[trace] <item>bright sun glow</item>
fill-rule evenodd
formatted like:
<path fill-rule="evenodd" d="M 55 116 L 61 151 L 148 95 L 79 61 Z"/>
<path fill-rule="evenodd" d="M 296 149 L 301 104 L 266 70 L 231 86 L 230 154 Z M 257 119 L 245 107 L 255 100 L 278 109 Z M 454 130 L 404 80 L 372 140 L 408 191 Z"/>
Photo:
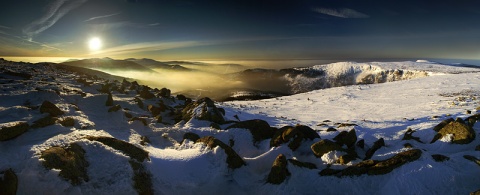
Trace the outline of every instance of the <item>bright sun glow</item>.
<path fill-rule="evenodd" d="M 102 44 L 101 40 L 97 37 L 93 37 L 95 38 L 91 38 L 88 43 L 89 47 L 90 50 L 95 51 L 100 49 L 102 45 Z"/>

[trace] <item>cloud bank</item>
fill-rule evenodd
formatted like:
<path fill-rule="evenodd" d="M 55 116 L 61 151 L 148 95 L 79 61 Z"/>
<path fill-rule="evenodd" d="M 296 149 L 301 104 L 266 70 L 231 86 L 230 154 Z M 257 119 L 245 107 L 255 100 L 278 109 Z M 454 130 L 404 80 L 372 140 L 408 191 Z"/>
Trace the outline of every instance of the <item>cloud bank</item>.
<path fill-rule="evenodd" d="M 23 33 L 27 36 L 30 41 L 33 37 L 34 36 L 46 30 L 52 26 L 60 19 L 69 12 L 74 9 L 86 2 L 88 0 L 56 0 L 48 6 L 47 12 L 43 16 L 27 25 L 22 29 Z"/>
<path fill-rule="evenodd" d="M 335 9 L 327 8 L 315 8 L 312 10 L 318 13 L 319 13 L 336 17 L 345 18 L 369 18 L 370 16 L 360 12 L 356 11 L 352 9 L 346 8 Z"/>

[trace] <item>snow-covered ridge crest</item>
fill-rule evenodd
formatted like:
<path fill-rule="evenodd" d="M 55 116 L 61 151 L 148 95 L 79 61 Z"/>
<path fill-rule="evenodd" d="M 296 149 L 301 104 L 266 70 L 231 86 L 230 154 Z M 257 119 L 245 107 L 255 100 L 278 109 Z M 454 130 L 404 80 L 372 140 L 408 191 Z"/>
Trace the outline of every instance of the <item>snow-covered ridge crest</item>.
<path fill-rule="evenodd" d="M 348 62 L 340 62 L 322 65 L 317 65 L 305 68 L 294 68 L 305 73 L 306 74 L 286 74 L 283 79 L 288 80 L 292 93 L 300 93 L 320 89 L 350 85 L 382 83 L 419 78 L 439 74 L 451 74 L 469 72 L 475 72 L 479 69 L 470 68 L 449 66 L 435 63 L 434 62 L 420 61 L 415 62 L 409 61 L 404 62 L 370 62 L 366 63 Z"/>

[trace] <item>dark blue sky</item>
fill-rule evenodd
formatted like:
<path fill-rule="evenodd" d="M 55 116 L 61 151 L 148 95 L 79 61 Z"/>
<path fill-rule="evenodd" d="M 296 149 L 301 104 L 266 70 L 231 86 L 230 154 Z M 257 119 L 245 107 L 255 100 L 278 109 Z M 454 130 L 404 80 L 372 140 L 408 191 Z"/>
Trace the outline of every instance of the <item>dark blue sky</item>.
<path fill-rule="evenodd" d="M 397 1 L 361 0 L 273 1 L 229 1 L 207 0 L 202 1 L 124 0 L 0 0 L 0 56 L 113 57 L 117 58 L 138 57 L 145 57 L 163 60 L 236 60 L 261 59 L 334 59 L 342 60 L 368 58 L 447 58 L 480 60 L 480 1 Z M 87 44 L 92 37 L 98 37 L 103 44 L 100 50 L 92 51 Z"/>

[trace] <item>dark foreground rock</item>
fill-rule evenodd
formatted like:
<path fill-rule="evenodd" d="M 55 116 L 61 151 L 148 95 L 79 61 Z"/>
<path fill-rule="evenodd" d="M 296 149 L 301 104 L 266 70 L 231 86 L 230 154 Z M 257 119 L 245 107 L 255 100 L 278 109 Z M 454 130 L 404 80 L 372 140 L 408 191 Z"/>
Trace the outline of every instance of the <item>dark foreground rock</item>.
<path fill-rule="evenodd" d="M 41 158 L 45 160 L 41 162 L 46 168 L 51 169 L 60 169 L 59 175 L 63 178 L 70 181 L 74 185 L 79 185 L 83 181 L 88 181 L 87 171 L 88 163 L 85 159 L 85 151 L 77 144 L 73 143 L 68 147 L 52 147 L 42 152 Z"/>
<path fill-rule="evenodd" d="M 145 159 L 150 160 L 148 154 L 148 152 L 134 145 L 127 142 L 110 137 L 97 137 L 89 136 L 85 138 L 91 141 L 97 141 L 102 143 L 115 149 L 120 151 L 131 158 L 136 160 L 139 162 L 143 162 Z"/>
<path fill-rule="evenodd" d="M 27 122 L 21 121 L 17 121 L 13 122 L 5 123 L 0 124 L 0 141 L 4 141 L 9 140 L 15 138 L 19 136 L 28 130 L 29 126 Z"/>
<path fill-rule="evenodd" d="M 18 184 L 18 179 L 16 175 L 12 169 L 7 169 L 7 170 L 0 172 L 0 175 L 3 175 L 3 177 L 0 177 L 0 194 L 5 195 L 15 195 L 17 190 Z"/>
<path fill-rule="evenodd" d="M 337 136 L 333 138 L 337 143 L 341 145 L 345 145 L 349 148 L 350 148 L 354 147 L 357 140 L 357 138 L 356 134 L 355 129 L 353 129 L 347 132 L 345 131 L 340 132 Z"/>
<path fill-rule="evenodd" d="M 378 139 L 380 140 L 375 141 L 372 147 L 368 150 L 367 149 L 366 155 L 364 160 L 370 159 L 374 154 L 377 150 L 386 145 L 385 144 L 385 143 L 383 138 Z"/>
<path fill-rule="evenodd" d="M 149 195 L 154 194 L 152 178 L 152 176 L 142 164 L 136 161 L 132 160 L 129 161 L 129 162 L 132 169 L 134 173 L 133 180 L 134 184 L 134 188 L 135 188 L 139 195 Z"/>
<path fill-rule="evenodd" d="M 273 184 L 281 184 L 290 174 L 290 173 L 287 168 L 287 162 L 286 157 L 282 154 L 281 154 L 277 156 L 273 164 L 270 172 L 267 179 L 267 182 Z"/>
<path fill-rule="evenodd" d="M 319 140 L 321 141 L 314 143 L 311 147 L 312 150 L 315 156 L 320 157 L 321 157 L 326 153 L 337 150 L 338 151 L 344 151 L 344 149 L 338 144 L 330 140 L 326 139 L 322 140 Z"/>
<path fill-rule="evenodd" d="M 208 148 L 212 149 L 218 146 L 223 149 L 224 149 L 224 151 L 227 155 L 227 159 L 226 161 L 228 165 L 228 167 L 233 169 L 238 168 L 246 164 L 243 160 L 232 148 L 221 141 L 212 136 L 207 136 L 201 138 L 196 141 L 196 143 L 202 143 L 208 146 Z"/>

